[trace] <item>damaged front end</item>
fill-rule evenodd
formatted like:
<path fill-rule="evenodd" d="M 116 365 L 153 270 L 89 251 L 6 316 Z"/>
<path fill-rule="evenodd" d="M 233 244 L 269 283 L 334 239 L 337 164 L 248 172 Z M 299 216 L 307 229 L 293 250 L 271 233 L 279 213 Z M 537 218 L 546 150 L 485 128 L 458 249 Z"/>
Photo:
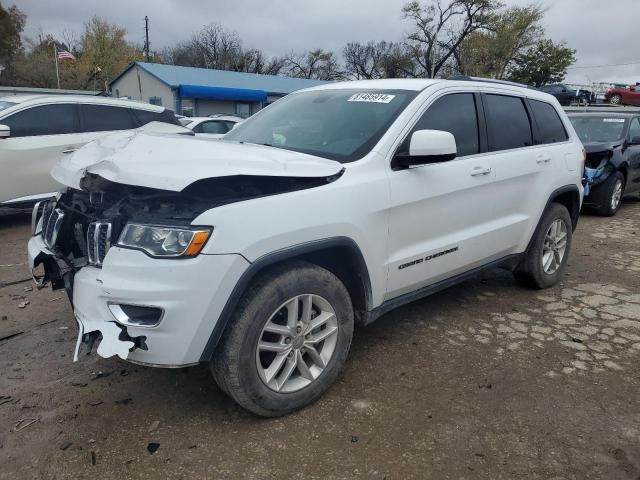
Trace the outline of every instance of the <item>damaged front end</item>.
<path fill-rule="evenodd" d="M 586 156 L 584 172 L 582 181 L 584 188 L 584 196 L 588 197 L 594 187 L 602 183 L 616 170 L 614 165 L 611 162 L 614 150 L 609 145 L 597 143 L 598 144 L 589 144 L 585 145 Z"/>
<path fill-rule="evenodd" d="M 183 311 L 198 302 L 209 301 L 205 293 L 187 289 L 186 280 L 180 280 L 181 271 L 187 280 L 191 274 L 187 262 L 175 261 L 176 256 L 163 259 L 141 248 L 134 248 L 123 241 L 131 226 L 160 229 L 211 232 L 213 227 L 193 227 L 193 220 L 207 210 L 226 204 L 325 185 L 340 177 L 340 173 L 329 177 L 269 177 L 240 175 L 198 180 L 180 192 L 120 184 L 90 173 L 84 176 L 78 189 L 69 188 L 50 200 L 35 206 L 32 219 L 34 236 L 29 243 L 29 255 L 34 279 L 40 288 L 50 282 L 53 289 L 66 289 L 80 330 L 74 356 L 76 361 L 83 346 L 89 353 L 97 343 L 97 353 L 104 357 L 115 356 L 130 360 L 133 352 L 147 351 L 153 347 L 146 334 L 159 325 L 166 315 L 166 302 L 176 306 L 178 297 L 184 302 Z M 119 251 L 117 257 L 131 259 L 121 263 L 116 273 L 109 259 L 113 250 Z M 157 276 L 162 278 L 149 278 L 148 291 L 137 291 L 145 278 Z M 166 364 L 156 352 L 149 364 Z M 144 262 L 140 268 L 133 268 L 133 262 Z M 220 261 L 222 256 L 205 256 Z M 147 275 L 145 268 L 153 272 Z"/>

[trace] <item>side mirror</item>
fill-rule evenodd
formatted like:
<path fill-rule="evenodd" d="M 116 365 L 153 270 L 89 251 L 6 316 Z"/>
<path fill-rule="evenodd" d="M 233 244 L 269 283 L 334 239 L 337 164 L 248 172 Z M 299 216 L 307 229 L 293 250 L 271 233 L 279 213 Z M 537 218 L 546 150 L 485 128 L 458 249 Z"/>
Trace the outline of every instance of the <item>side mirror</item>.
<path fill-rule="evenodd" d="M 10 130 L 11 130 L 9 126 L 0 124 L 0 138 L 5 138 L 10 137 Z"/>
<path fill-rule="evenodd" d="M 399 168 L 407 168 L 414 166 L 443 162 L 453 160 L 457 154 L 457 150 L 455 138 L 450 132 L 435 130 L 418 130 L 412 134 L 409 145 L 409 152 L 396 154 L 394 158 L 394 167 Z"/>

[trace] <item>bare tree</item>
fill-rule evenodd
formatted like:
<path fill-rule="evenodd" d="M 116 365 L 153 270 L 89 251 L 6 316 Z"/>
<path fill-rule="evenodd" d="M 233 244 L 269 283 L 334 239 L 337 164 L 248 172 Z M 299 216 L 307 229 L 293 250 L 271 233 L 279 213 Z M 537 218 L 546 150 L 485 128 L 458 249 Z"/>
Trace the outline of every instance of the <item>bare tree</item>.
<path fill-rule="evenodd" d="M 414 0 L 406 4 L 403 9 L 403 16 L 413 23 L 414 30 L 408 37 L 408 43 L 412 50 L 414 59 L 421 69 L 421 74 L 429 78 L 435 77 L 452 57 L 466 37 L 474 32 L 487 27 L 491 22 L 494 12 L 502 5 L 496 0 L 449 0 L 445 3 L 441 0 L 430 0 L 426 6 Z"/>
<path fill-rule="evenodd" d="M 292 52 L 284 58 L 285 65 L 288 75 L 299 78 L 325 80 L 337 80 L 344 79 L 345 75 L 340 66 L 338 61 L 332 52 L 325 51 L 321 49 L 317 49 L 298 53 Z"/>
<path fill-rule="evenodd" d="M 343 51 L 343 55 L 346 73 L 352 78 L 359 79 L 396 78 L 411 77 L 415 76 L 415 66 L 411 57 L 411 53 L 405 44 L 381 41 L 364 44 L 357 42 L 351 42 L 346 45 Z"/>

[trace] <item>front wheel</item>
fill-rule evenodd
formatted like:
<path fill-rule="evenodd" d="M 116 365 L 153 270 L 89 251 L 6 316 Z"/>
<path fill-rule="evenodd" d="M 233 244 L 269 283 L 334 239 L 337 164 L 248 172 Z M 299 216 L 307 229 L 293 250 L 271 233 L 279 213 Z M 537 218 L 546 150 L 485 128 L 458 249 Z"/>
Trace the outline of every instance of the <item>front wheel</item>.
<path fill-rule="evenodd" d="M 602 216 L 611 216 L 615 215 L 620 207 L 624 190 L 624 177 L 622 173 L 618 171 L 616 171 L 600 185 L 597 188 L 593 193 L 597 204 L 598 204 L 597 213 Z"/>
<path fill-rule="evenodd" d="M 566 206 L 553 202 L 544 215 L 535 232 L 529 249 L 526 253 L 524 259 L 514 272 L 514 276 L 519 283 L 532 288 L 541 289 L 548 288 L 556 284 L 560 279 L 566 268 L 572 240 L 572 221 Z"/>
<path fill-rule="evenodd" d="M 304 407 L 317 400 L 334 381 L 345 363 L 352 339 L 354 322 L 352 304 L 347 290 L 340 280 L 330 272 L 318 266 L 304 262 L 293 262 L 277 267 L 262 275 L 249 287 L 215 353 L 211 366 L 214 377 L 223 390 L 244 408 L 260 416 L 270 417 L 282 415 Z"/>

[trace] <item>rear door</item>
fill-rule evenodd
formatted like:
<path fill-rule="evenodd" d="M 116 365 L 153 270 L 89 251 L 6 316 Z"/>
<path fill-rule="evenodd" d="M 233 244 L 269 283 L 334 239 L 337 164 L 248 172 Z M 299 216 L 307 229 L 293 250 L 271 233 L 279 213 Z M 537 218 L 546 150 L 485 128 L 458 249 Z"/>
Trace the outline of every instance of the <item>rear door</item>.
<path fill-rule="evenodd" d="M 20 111 L 0 120 L 1 123 L 10 127 L 10 137 L 0 140 L 0 202 L 55 192 L 61 187 L 50 175 L 50 170 L 67 152 L 75 149 L 80 131 L 77 104 L 73 103 L 57 103 L 35 106 Z"/>
<path fill-rule="evenodd" d="M 555 187 L 553 183 L 557 170 L 567 171 L 567 165 L 574 165 L 578 163 L 564 158 L 568 137 L 554 107 L 548 103 L 533 101 L 511 94 L 501 94 L 485 93 L 483 97 L 487 122 L 488 144 L 496 169 L 495 201 L 492 205 L 501 224 L 501 237 L 499 241 L 503 248 L 510 248 L 517 252 L 522 251 L 527 244 L 537 223 L 551 192 Z M 545 140 L 541 138 L 536 125 L 541 125 Z M 552 120 L 559 124 L 560 133 L 551 124 Z M 534 112 L 538 112 L 539 121 L 535 123 Z M 555 132 L 555 139 L 551 140 L 554 135 L 548 131 Z"/>
<path fill-rule="evenodd" d="M 404 294 L 463 272 L 499 256 L 500 246 L 495 243 L 499 236 L 496 232 L 494 203 L 495 171 L 491 157 L 482 153 L 486 146 L 483 124 L 480 120 L 482 108 L 479 95 L 472 93 L 450 93 L 439 97 L 426 110 L 411 131 L 426 129 L 444 130 L 454 134 L 457 146 L 457 159 L 413 168 L 390 171 L 391 207 L 389 221 L 388 299 Z M 401 153 L 408 150 L 409 135 L 397 151 Z"/>

